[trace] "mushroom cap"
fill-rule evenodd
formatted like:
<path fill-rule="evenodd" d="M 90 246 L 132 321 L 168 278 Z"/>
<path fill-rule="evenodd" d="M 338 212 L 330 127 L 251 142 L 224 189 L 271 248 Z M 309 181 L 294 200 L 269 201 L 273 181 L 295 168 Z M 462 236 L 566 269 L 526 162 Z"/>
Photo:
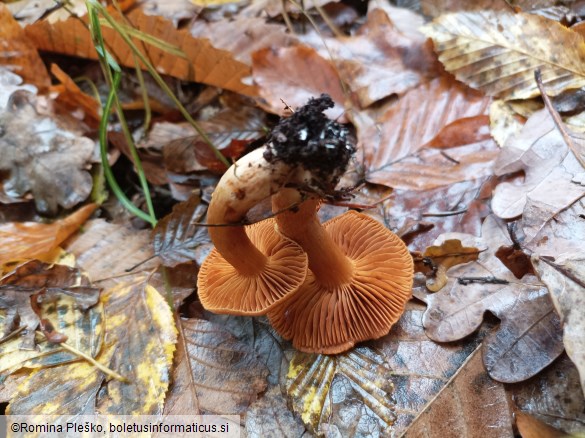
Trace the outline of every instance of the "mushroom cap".
<path fill-rule="evenodd" d="M 354 211 L 350 211 L 323 224 L 326 231 L 355 266 L 351 281 L 337 286 L 323 287 L 309 270 L 306 281 L 297 292 L 281 302 L 268 312 L 269 319 L 274 328 L 286 339 L 292 340 L 293 346 L 298 350 L 312 353 L 335 354 L 348 350 L 359 342 L 378 338 L 387 334 L 392 326 L 401 316 L 412 292 L 413 272 L 413 260 L 406 246 L 399 237 L 372 218 Z"/>
<path fill-rule="evenodd" d="M 219 252 L 214 248 L 202 265 L 199 272 L 197 284 L 199 297 L 203 306 L 208 310 L 217 313 L 254 316 L 264 314 L 286 296 L 296 291 L 304 282 L 308 269 L 307 255 L 300 246 L 277 231 L 273 220 L 266 220 L 244 228 L 247 234 L 253 244 L 267 257 L 267 261 L 263 268 L 258 275 L 244 275 L 239 272 L 221 256 Z"/>

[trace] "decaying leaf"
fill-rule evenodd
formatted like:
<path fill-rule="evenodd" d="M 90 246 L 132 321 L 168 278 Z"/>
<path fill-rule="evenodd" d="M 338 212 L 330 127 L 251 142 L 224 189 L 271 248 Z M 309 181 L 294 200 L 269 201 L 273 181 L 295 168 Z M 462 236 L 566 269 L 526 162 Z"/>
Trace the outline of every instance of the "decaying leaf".
<path fill-rule="evenodd" d="M 292 437 L 301 436 L 305 430 L 301 422 L 288 408 L 286 404 L 286 400 L 281 393 L 280 388 L 274 387 L 266 392 L 263 397 L 252 404 L 246 414 L 246 435 L 251 438 L 280 437 Z"/>
<path fill-rule="evenodd" d="M 32 102 L 33 96 L 27 93 L 19 92 L 13 95 L 5 111 L 0 111 L 0 153 L 3 157 L 0 163 L 0 171 L 8 172 L 9 176 L 3 183 L 4 192 L 14 197 L 22 197 L 28 192 L 32 192 L 37 209 L 41 213 L 56 214 L 58 207 L 71 208 L 83 201 L 89 196 L 92 186 L 92 178 L 86 169 L 94 156 L 95 145 L 93 141 L 59 126 L 58 120 L 38 114 Z"/>
<path fill-rule="evenodd" d="M 536 69 L 541 69 L 543 76 L 543 80 L 550 94 L 555 95 L 569 88 L 579 88 L 585 84 L 585 41 L 582 36 L 557 22 L 539 15 L 487 10 L 483 11 L 451 13 L 440 16 L 421 30 L 432 39 L 440 60 L 448 71 L 454 74 L 458 79 L 472 87 L 483 90 L 488 95 L 506 99 L 524 99 L 536 96 L 539 92 L 533 75 Z"/>
<path fill-rule="evenodd" d="M 394 389 L 391 378 L 392 371 L 381 354 L 369 348 L 358 347 L 343 354 L 334 356 L 320 355 L 296 352 L 291 361 L 286 379 L 287 393 L 294 412 L 299 415 L 308 429 L 315 433 L 322 433 L 345 436 L 351 429 L 362 434 L 369 430 L 385 430 L 393 424 L 396 418 L 392 396 Z"/>
<path fill-rule="evenodd" d="M 447 270 L 456 265 L 477 260 L 478 256 L 482 249 L 471 247 L 463 247 L 460 240 L 455 239 L 449 239 L 442 242 L 441 246 L 431 246 L 427 248 L 423 254 L 414 256 L 415 266 L 415 272 L 422 272 L 433 275 L 426 281 L 426 286 L 431 292 L 436 292 L 446 285 L 448 278 L 446 274 Z"/>
<path fill-rule="evenodd" d="M 585 395 L 585 257 L 584 252 L 576 253 L 561 254 L 553 261 L 547 258 L 533 258 L 533 264 L 539 276 L 549 290 L 553 303 L 563 322 L 563 340 L 568 355 L 577 367 L 581 377 L 581 384 Z M 582 247 L 585 251 L 585 241 Z"/>
<path fill-rule="evenodd" d="M 285 104 L 294 109 L 305 104 L 309 98 L 319 96 L 323 93 L 328 93 L 337 106 L 325 112 L 332 119 L 337 119 L 344 114 L 343 104 L 345 99 L 342 87 L 336 70 L 331 61 L 323 58 L 313 49 L 306 46 L 299 45 L 288 48 L 282 48 L 274 49 L 268 48 L 257 51 L 252 55 L 254 80 L 259 88 L 259 93 L 266 103 L 265 108 L 274 113 L 282 115 L 288 114 Z"/>
<path fill-rule="evenodd" d="M 201 258 L 200 252 L 209 248 L 200 248 L 201 245 L 211 242 L 205 226 L 197 226 L 196 223 L 202 223 L 204 220 L 206 209 L 205 205 L 201 204 L 198 196 L 193 196 L 189 199 L 181 203 L 175 205 L 172 212 L 159 221 L 152 234 L 154 253 L 162 259 L 163 263 L 167 266 L 174 266 L 180 263 L 196 260 Z"/>
<path fill-rule="evenodd" d="M 135 28 L 146 33 L 152 37 L 166 42 L 184 52 L 185 57 L 179 57 L 146 43 L 137 45 L 146 49 L 142 51 L 159 73 L 186 80 L 209 84 L 248 95 L 255 95 L 254 87 L 242 84 L 241 79 L 250 73 L 249 67 L 235 59 L 231 53 L 214 48 L 207 38 L 195 38 L 190 35 L 187 29 L 177 30 L 170 21 L 158 16 L 148 16 L 139 8 L 135 8 L 124 16 Z M 98 59 L 87 26 L 87 16 L 81 18 L 71 17 L 66 20 L 52 23 L 46 20 L 39 21 L 25 28 L 25 32 L 38 49 L 90 59 Z M 112 28 L 103 28 L 102 32 L 107 46 L 122 65 L 134 67 L 134 59 L 130 50 Z M 123 21 L 116 11 L 110 11 L 118 23 Z"/>
<path fill-rule="evenodd" d="M 479 438 L 491 436 L 498 437 L 513 437 L 512 417 L 505 390 L 503 385 L 494 381 L 487 375 L 481 359 L 481 347 L 478 347 L 466 360 L 441 390 L 435 399 L 416 417 L 403 436 L 415 438 L 422 437 L 475 437 Z"/>
<path fill-rule="evenodd" d="M 494 100 L 491 105 L 489 110 L 490 124 L 490 133 L 500 147 L 503 147 L 511 136 L 518 133 L 521 129 L 525 122 L 525 119 L 516 113 L 508 103 L 502 100 Z"/>
<path fill-rule="evenodd" d="M 186 342 L 199 409 L 204 414 L 221 414 L 232 415 L 245 413 L 253 402 L 258 398 L 258 394 L 266 389 L 266 377 L 268 373 L 266 368 L 256 357 L 254 351 L 238 341 L 228 332 L 219 326 L 210 322 L 198 319 L 181 320 Z"/>
<path fill-rule="evenodd" d="M 69 362 L 79 359 L 76 355 L 62 349 L 59 345 L 60 340 L 90 356 L 94 356 L 100 351 L 103 334 L 103 306 L 98 305 L 99 289 L 92 287 L 87 278 L 76 269 L 61 265 L 50 265 L 34 260 L 17 267 L 14 271 L 0 279 L 0 354 L 1 360 L 0 373 L 8 374 L 20 368 L 36 368 Z M 19 328 L 25 328 L 18 336 L 2 340 Z M 45 335 L 35 335 L 38 326 Z"/>
<path fill-rule="evenodd" d="M 526 175 L 522 183 L 502 183 L 496 189 L 493 197 L 492 206 L 494 213 L 506 220 L 519 216 L 524 210 L 529 201 L 542 207 L 543 218 L 547 221 L 559 212 L 585 195 L 585 184 L 581 183 L 579 178 L 585 176 L 585 170 L 567 146 L 547 110 L 543 109 L 530 117 L 518 135 L 511 137 L 504 147 L 495 165 L 495 175 L 501 175 L 523 170 Z"/>
<path fill-rule="evenodd" d="M 506 226 L 493 215 L 484 220 L 481 238 L 458 233 L 445 233 L 437 243 L 456 238 L 465 246 L 477 247 L 488 246 L 487 250 L 481 253 L 477 261 L 451 268 L 448 272 L 449 280 L 446 286 L 437 293 L 427 294 L 419 287 L 412 293 L 429 305 L 422 320 L 429 338 L 441 342 L 457 341 L 473 332 L 481 325 L 485 312 L 490 311 L 502 321 L 498 330 L 488 335 L 484 341 L 484 362 L 491 377 L 498 381 L 509 382 L 521 381 L 533 376 L 549 364 L 562 353 L 560 321 L 552 305 L 546 288 L 532 275 L 525 275 L 520 281 L 508 270 L 494 254 L 500 246 L 512 244 Z"/>
<path fill-rule="evenodd" d="M 44 255 L 48 254 L 69 237 L 76 232 L 79 228 L 91 215 L 97 207 L 95 204 L 90 204 L 81 208 L 67 217 L 56 221 L 50 224 L 46 224 L 33 222 L 16 223 L 6 223 L 0 225 L 0 266 L 4 265 L 10 262 L 15 261 L 35 258 L 42 259 Z"/>
<path fill-rule="evenodd" d="M 559 359 L 541 373 L 532 379 L 518 384 L 506 385 L 506 389 L 510 397 L 520 410 L 553 427 L 569 434 L 582 434 L 585 430 L 585 398 L 579 380 L 579 373 L 569 358 L 564 353 Z"/>
<path fill-rule="evenodd" d="M 13 73 L 4 66 L 0 66 L 0 111 L 4 110 L 12 94 L 20 89 L 34 94 L 38 89 L 32 85 L 27 84 L 23 84 L 23 81 L 21 77 Z"/>
<path fill-rule="evenodd" d="M 41 89 L 47 89 L 51 82 L 48 72 L 35 47 L 26 36 L 19 23 L 14 20 L 11 12 L 4 3 L 0 3 L 0 40 L 3 44 L 0 48 L 0 66 L 6 66 L 14 73 L 23 78 L 24 82 L 35 85 Z"/>
<path fill-rule="evenodd" d="M 517 428 L 522 438 L 562 438 L 567 435 L 563 432 L 550 426 L 542 421 L 522 411 L 516 411 L 515 414 Z"/>
<path fill-rule="evenodd" d="M 495 157 L 497 148 L 490 144 L 491 140 L 469 145 L 466 138 L 457 143 L 467 145 L 450 149 L 446 155 L 437 149 L 420 149 L 436 136 L 446 126 L 459 119 L 485 114 L 490 103 L 489 99 L 446 76 L 443 76 L 408 92 L 394 105 L 390 105 L 380 110 L 359 113 L 353 116 L 358 132 L 359 143 L 362 151 L 358 151 L 358 157 L 363 155 L 367 171 L 366 179 L 370 182 L 395 188 L 417 190 L 427 190 L 465 180 L 491 175 L 491 162 Z"/>

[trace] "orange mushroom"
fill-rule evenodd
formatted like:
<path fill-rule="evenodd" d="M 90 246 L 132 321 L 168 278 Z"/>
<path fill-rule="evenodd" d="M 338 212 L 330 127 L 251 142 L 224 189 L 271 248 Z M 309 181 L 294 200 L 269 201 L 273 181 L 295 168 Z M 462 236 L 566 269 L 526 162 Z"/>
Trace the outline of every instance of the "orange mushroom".
<path fill-rule="evenodd" d="M 271 324 L 284 338 L 292 340 L 293 346 L 302 351 L 315 353 L 336 354 L 348 350 L 359 342 L 385 336 L 403 312 L 406 302 L 410 299 L 413 279 L 413 261 L 405 244 L 392 232 L 370 217 L 352 210 L 321 225 L 317 217 L 320 199 L 312 196 L 295 211 L 287 211 L 276 216 L 279 231 L 299 243 L 308 254 L 310 270 L 304 283 L 299 290 L 276 305 L 267 313 Z M 301 199 L 301 193 L 292 189 L 286 189 L 273 196 L 273 210 L 279 211 L 291 203 Z"/>
<path fill-rule="evenodd" d="M 322 112 L 333 105 L 333 101 L 325 94 L 319 98 L 309 100 L 308 104 L 296 111 L 291 117 L 282 120 L 273 130 L 265 146 L 255 150 L 237 161 L 221 178 L 212 196 L 207 218 L 208 225 L 222 225 L 208 229 L 215 248 L 202 265 L 198 277 L 199 298 L 206 309 L 218 313 L 256 315 L 263 314 L 285 297 L 298 289 L 304 282 L 307 270 L 307 257 L 303 249 L 295 242 L 277 232 L 273 220 L 244 229 L 243 220 L 247 212 L 260 201 L 276 193 L 287 184 L 318 190 L 332 185 L 343 171 L 354 149 L 352 144 L 347 144 L 349 132 L 345 127 L 327 119 Z M 323 163 L 315 168 L 314 163 Z"/>

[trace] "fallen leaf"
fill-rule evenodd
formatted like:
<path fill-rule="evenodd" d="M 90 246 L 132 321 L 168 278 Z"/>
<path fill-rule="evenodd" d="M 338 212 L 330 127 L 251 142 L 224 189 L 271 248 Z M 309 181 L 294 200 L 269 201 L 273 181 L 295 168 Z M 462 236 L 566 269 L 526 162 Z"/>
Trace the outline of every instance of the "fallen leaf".
<path fill-rule="evenodd" d="M 416 297 L 426 302 L 428 307 L 423 318 L 423 323 L 429 338 L 439 342 L 448 342 L 458 340 L 472 333 L 481 325 L 485 312 L 489 311 L 502 320 L 499 329 L 485 337 L 483 351 L 484 362 L 489 374 L 493 379 L 504 382 L 518 382 L 533 376 L 547 366 L 562 353 L 560 321 L 553 307 L 546 289 L 533 275 L 526 275 L 520 281 L 493 255 L 501 245 L 512 245 L 506 226 L 492 215 L 484 221 L 481 238 L 459 233 L 447 233 L 439 238 L 437 244 L 447 239 L 459 239 L 464 246 L 479 247 L 487 246 L 487 250 L 481 253 L 477 261 L 451 268 L 448 272 L 449 280 L 446 286 L 438 292 L 431 294 L 424 292 L 423 288 L 416 288 L 413 292 Z"/>
<path fill-rule="evenodd" d="M 330 433 L 345 437 L 352 430 L 363 432 L 372 428 L 380 430 L 387 430 L 395 422 L 394 403 L 391 397 L 394 391 L 392 380 L 392 370 L 386 363 L 385 358 L 374 350 L 363 347 L 358 347 L 343 354 L 332 356 L 296 352 L 290 362 L 286 383 L 288 397 L 294 412 L 301 417 L 306 427 L 313 433 Z"/>
<path fill-rule="evenodd" d="M 266 377 L 268 372 L 264 365 L 258 361 L 253 350 L 238 341 L 228 332 L 221 327 L 210 322 L 198 319 L 182 319 L 182 324 L 187 346 L 188 358 L 192 372 L 199 408 L 202 414 L 229 415 L 244 414 L 250 406 L 266 388 Z"/>
<path fill-rule="evenodd" d="M 123 17 L 137 29 L 146 33 L 152 37 L 163 41 L 183 51 L 186 57 L 179 57 L 147 43 L 138 44 L 138 47 L 145 47 L 143 53 L 159 73 L 168 75 L 184 80 L 203 83 L 223 88 L 247 95 L 255 95 L 255 88 L 242 83 L 242 79 L 250 74 L 249 67 L 235 59 L 230 52 L 214 48 L 207 38 L 195 38 L 190 35 L 188 29 L 177 30 L 170 21 L 158 16 L 148 16 L 139 8 L 134 8 Z M 97 55 L 87 27 L 87 15 L 81 18 L 71 17 L 63 21 L 49 23 L 46 19 L 25 27 L 25 33 L 39 50 L 59 53 L 89 59 L 97 59 Z M 104 27 L 102 31 L 105 42 L 112 54 L 123 66 L 134 67 L 134 59 L 130 50 L 113 29 Z M 119 22 L 123 20 L 116 11 L 111 11 L 112 16 Z"/>
<path fill-rule="evenodd" d="M 529 414 L 535 418 L 557 429 L 562 430 L 568 434 L 582 434 L 585 429 L 585 399 L 579 380 L 579 373 L 569 358 L 564 354 L 549 367 L 532 379 L 521 383 L 506 386 L 507 392 L 519 409 Z"/>
<path fill-rule="evenodd" d="M 532 262 L 540 278 L 549 290 L 553 303 L 563 322 L 563 341 L 568 355 L 579 371 L 581 378 L 581 385 L 585 395 L 585 336 L 585 272 L 584 268 L 585 264 L 585 243 L 582 242 L 584 250 L 579 253 L 568 253 L 559 255 L 552 261 L 547 258 L 533 257 Z"/>
<path fill-rule="evenodd" d="M 321 57 L 314 49 L 301 45 L 288 48 L 268 48 L 257 51 L 252 54 L 253 79 L 258 86 L 258 93 L 265 103 L 263 107 L 268 111 L 281 115 L 287 114 L 285 104 L 294 109 L 303 105 L 312 97 L 316 98 L 323 93 L 328 94 L 335 103 L 335 107 L 326 111 L 327 116 L 332 119 L 338 119 L 344 112 L 343 104 L 345 97 L 338 74 L 332 62 Z"/>
<path fill-rule="evenodd" d="M 516 99 L 524 99 L 540 95 L 533 75 L 535 69 L 540 69 L 548 92 L 554 96 L 569 88 L 579 88 L 585 84 L 585 65 L 582 61 L 585 56 L 585 42 L 582 36 L 557 22 L 539 15 L 501 11 L 484 10 L 473 12 L 461 12 L 442 15 L 421 29 L 428 36 L 432 38 L 440 60 L 448 71 L 452 73 L 461 81 L 474 88 L 482 90 L 489 95 L 507 100 Z"/>
<path fill-rule="evenodd" d="M 367 170 L 366 179 L 370 182 L 403 189 L 423 190 L 450 184 L 472 178 L 479 178 L 491 174 L 491 162 L 495 157 L 495 148 L 491 145 L 491 141 L 468 145 L 449 150 L 449 156 L 453 157 L 453 161 L 435 149 L 421 149 L 436 136 L 446 126 L 459 119 L 485 114 L 490 103 L 489 99 L 446 76 L 442 76 L 418 87 L 405 94 L 397 103 L 372 112 L 362 112 L 352 116 L 358 130 L 359 148 L 357 157 L 364 156 L 364 164 Z"/>
<path fill-rule="evenodd" d="M 188 200 L 175 205 L 172 212 L 158 222 L 152 233 L 154 252 L 163 262 L 167 266 L 172 266 L 201 258 L 200 254 L 202 250 L 206 252 L 206 248 L 199 248 L 203 244 L 208 244 L 210 240 L 206 227 L 196 224 L 205 222 L 204 218 L 207 210 L 205 206 L 201 204 L 198 196 L 192 196 Z"/>
<path fill-rule="evenodd" d="M 1 373 L 9 374 L 21 368 L 37 368 L 56 365 L 77 360 L 78 356 L 62 349 L 58 343 L 53 343 L 50 335 L 34 335 L 39 325 L 44 333 L 50 330 L 65 340 L 67 344 L 94 358 L 101 348 L 103 336 L 103 306 L 98 305 L 99 289 L 91 286 L 88 279 L 78 270 L 62 265 L 50 265 L 34 260 L 17 267 L 14 271 L 0 279 L 0 308 L 4 311 L 0 318 L 0 338 L 5 338 L 20 327 L 26 329 L 18 335 L 0 342 Z"/>
<path fill-rule="evenodd" d="M 563 432 L 554 428 L 532 416 L 531 415 L 521 411 L 515 412 L 516 424 L 521 437 L 524 438 L 561 438 L 567 435 Z"/>
<path fill-rule="evenodd" d="M 547 110 L 543 109 L 530 117 L 518 135 L 511 137 L 505 145 L 494 166 L 495 175 L 502 175 L 523 170 L 526 175 L 522 183 L 503 183 L 496 187 L 492 202 L 492 208 L 495 214 L 507 220 L 519 216 L 524 210 L 528 201 L 543 207 L 542 214 L 549 219 L 585 195 L 585 185 L 575 181 L 579 174 L 585 174 L 585 170 L 567 146 Z"/>
<path fill-rule="evenodd" d="M 280 437 L 295 437 L 303 435 L 305 429 L 300 420 L 294 416 L 292 412 L 287 408 L 286 400 L 282 395 L 279 387 L 273 387 L 263 395 L 263 397 L 252 404 L 246 414 L 246 435 L 251 438 Z"/>
<path fill-rule="evenodd" d="M 56 221 L 50 224 L 46 224 L 33 222 L 25 222 L 21 223 L 17 222 L 0 224 L 0 266 L 15 261 L 36 258 L 40 258 L 49 253 L 78 230 L 81 225 L 90 217 L 97 207 L 95 204 L 88 204 L 65 218 Z"/>
<path fill-rule="evenodd" d="M 503 385 L 494 381 L 487 375 L 481 359 L 481 347 L 478 347 L 466 360 L 440 391 L 434 400 L 416 417 L 403 436 L 408 437 L 476 437 L 480 438 L 489 436 L 506 437 L 513 437 L 512 417 L 505 390 Z"/>
<path fill-rule="evenodd" d="M 40 115 L 34 107 L 32 102 L 33 96 L 28 94 L 13 94 L 6 111 L 0 111 L 0 130 L 3 134 L 0 138 L 0 154 L 4 157 L 0 163 L 0 171 L 9 172 L 9 177 L 3 183 L 5 193 L 15 197 L 23 197 L 28 191 L 32 192 L 37 209 L 40 213 L 55 214 L 59 206 L 69 209 L 83 201 L 89 196 L 92 188 L 92 177 L 86 169 L 93 159 L 95 145 L 92 140 L 60 127 L 58 120 Z"/>
<path fill-rule="evenodd" d="M 6 107 L 11 95 L 18 90 L 23 90 L 33 94 L 37 93 L 37 89 L 34 85 L 24 84 L 21 77 L 13 73 L 4 66 L 0 66 L 0 111 L 3 111 Z"/>
<path fill-rule="evenodd" d="M 491 105 L 489 110 L 490 124 L 490 133 L 500 147 L 504 146 L 510 137 L 518 133 L 521 129 L 525 122 L 525 119 L 514 111 L 513 107 L 503 100 L 494 100 Z"/>
<path fill-rule="evenodd" d="M 44 64 L 39 55 L 35 46 L 27 37 L 19 24 L 12 16 L 11 12 L 3 2 L 0 6 L 0 41 L 2 41 L 2 46 L 0 50 L 0 66 L 8 67 L 12 72 L 20 76 L 27 83 L 33 84 L 42 90 L 46 90 L 51 84 L 50 77 Z"/>

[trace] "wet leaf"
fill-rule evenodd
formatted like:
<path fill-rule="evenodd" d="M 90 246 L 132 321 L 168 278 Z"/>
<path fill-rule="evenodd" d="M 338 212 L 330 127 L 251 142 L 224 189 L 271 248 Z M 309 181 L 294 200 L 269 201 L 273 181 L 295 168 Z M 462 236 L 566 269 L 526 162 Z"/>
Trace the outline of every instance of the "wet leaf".
<path fill-rule="evenodd" d="M 450 149 L 448 155 L 452 160 L 436 149 L 422 149 L 424 145 L 431 141 L 445 127 L 458 119 L 485 114 L 489 105 L 489 99 L 455 81 L 449 77 L 443 76 L 408 92 L 395 105 L 389 105 L 378 111 L 364 112 L 354 115 L 354 122 L 357 126 L 359 142 L 363 152 L 358 151 L 358 158 L 363 153 L 367 170 L 366 179 L 370 182 L 401 189 L 426 190 L 464 180 L 478 178 L 491 174 L 491 162 L 495 157 L 496 148 L 491 144 L 491 140 L 475 144 L 467 145 L 466 140 L 461 140 L 466 146 Z"/>
<path fill-rule="evenodd" d="M 564 353 L 559 359 L 541 373 L 529 381 L 506 386 L 507 391 L 519 409 L 531 415 L 537 419 L 553 427 L 564 431 L 569 434 L 583 433 L 585 429 L 585 398 L 579 380 L 579 374 L 574 365 Z"/>
<path fill-rule="evenodd" d="M 41 258 L 52 251 L 65 240 L 77 231 L 82 224 L 88 219 L 95 210 L 97 206 L 94 204 L 89 204 L 81 208 L 67 217 L 56 221 L 50 224 L 36 223 L 37 222 L 10 223 L 0 224 L 0 266 L 10 262 L 15 261 L 36 258 Z"/>
<path fill-rule="evenodd" d="M 188 357 L 193 375 L 194 388 L 201 413 L 206 414 L 244 414 L 250 406 L 266 388 L 266 378 L 268 371 L 264 365 L 259 362 L 254 351 L 238 341 L 228 332 L 218 325 L 199 319 L 181 320 L 186 341 Z"/>
<path fill-rule="evenodd" d="M 159 256 L 166 266 L 174 266 L 178 264 L 198 259 L 201 251 L 206 249 L 200 247 L 201 245 L 211 242 L 206 227 L 195 224 L 205 222 L 206 206 L 201 204 L 198 196 L 192 196 L 191 198 L 174 206 L 172 212 L 159 221 L 152 234 L 155 255 Z"/>
<path fill-rule="evenodd" d="M 505 390 L 503 385 L 493 381 L 487 374 L 482 362 L 480 348 L 477 348 L 466 360 L 440 391 L 436 397 L 416 418 L 403 436 L 408 437 L 453 437 L 460 436 L 481 438 L 486 436 L 513 437 L 512 418 Z"/>
<path fill-rule="evenodd" d="M 336 104 L 335 108 L 325 111 L 328 117 L 332 119 L 338 119 L 344 112 L 343 104 L 345 99 L 338 75 L 334 66 L 329 60 L 322 58 L 314 49 L 300 45 L 288 48 L 262 49 L 252 54 L 254 82 L 258 85 L 260 95 L 265 103 L 264 108 L 271 112 L 282 115 L 287 114 L 285 103 L 294 109 L 303 105 L 312 97 L 317 97 L 324 93 L 329 94 Z"/>
<path fill-rule="evenodd" d="M 569 88 L 579 88 L 585 84 L 585 65 L 582 61 L 585 57 L 585 42 L 582 36 L 557 22 L 539 15 L 501 11 L 485 11 L 451 13 L 440 16 L 421 30 L 432 39 L 440 60 L 448 71 L 452 73 L 461 81 L 474 88 L 482 90 L 489 95 L 504 99 L 524 99 L 537 96 L 539 92 L 533 74 L 536 69 L 541 69 L 549 94 L 556 95 Z"/>
<path fill-rule="evenodd" d="M 563 323 L 563 341 L 568 355 L 577 367 L 581 376 L 581 384 L 585 395 L 585 273 L 585 260 L 584 251 L 577 253 L 567 253 L 559 255 L 553 262 L 547 258 L 533 258 L 534 267 L 543 283 L 547 286 L 556 310 L 559 314 Z M 582 249 L 585 250 L 585 242 Z"/>
<path fill-rule="evenodd" d="M 491 215 L 484 221 L 481 238 L 458 233 L 447 233 L 439 238 L 437 243 L 450 239 L 459 238 L 464 246 L 489 247 L 479 255 L 479 261 L 453 267 L 448 272 L 449 280 L 446 286 L 437 293 L 427 294 L 419 287 L 412 293 L 429 304 L 422 321 L 430 339 L 442 342 L 458 340 L 474 332 L 481 325 L 485 312 L 490 311 L 502 321 L 499 329 L 487 336 L 484 342 L 484 362 L 490 376 L 496 380 L 506 382 L 522 381 L 536 374 L 562 353 L 560 322 L 551 302 L 546 289 L 534 276 L 528 275 L 519 280 L 493 255 L 500 246 L 512 244 L 505 225 Z"/>
<path fill-rule="evenodd" d="M 517 136 L 511 137 L 503 148 L 494 168 L 496 176 L 523 170 L 526 175 L 522 183 L 502 183 L 496 188 L 492 203 L 493 212 L 502 218 L 509 219 L 520 216 L 529 201 L 544 207 L 542 213 L 548 215 L 547 220 L 580 198 L 585 194 L 585 185 L 578 182 L 579 175 L 585 175 L 585 171 L 568 147 L 557 129 L 548 111 L 544 109 L 531 116 Z M 582 141 L 576 145 L 583 145 Z"/>
<path fill-rule="evenodd" d="M 22 367 L 37 368 L 70 362 L 79 359 L 76 355 L 62 349 L 59 344 L 48 342 L 53 338 L 39 334 L 35 336 L 35 332 L 40 323 L 41 329 L 45 333 L 50 327 L 54 336 L 59 335 L 71 346 L 93 357 L 98 353 L 101 347 L 103 334 L 103 310 L 101 305 L 97 305 L 100 290 L 90 286 L 89 280 L 78 270 L 61 265 L 50 265 L 34 260 L 21 265 L 0 280 L 0 339 L 22 326 L 26 329 L 17 336 L 0 343 L 0 372 L 8 374 Z"/>
<path fill-rule="evenodd" d="M 26 36 L 19 23 L 14 20 L 10 11 L 7 6 L 2 3 L 0 6 L 0 40 L 3 44 L 0 50 L 0 66 L 6 66 L 11 71 L 19 76 L 27 83 L 35 85 L 40 89 L 47 89 L 51 83 L 49 75 L 45 66 L 39 55 L 35 46 Z"/>
<path fill-rule="evenodd" d="M 95 148 L 94 141 L 61 127 L 58 119 L 54 119 L 39 114 L 33 105 L 34 96 L 27 94 L 13 95 L 5 111 L 0 111 L 0 130 L 3 134 L 0 138 L 0 153 L 3 158 L 0 164 L 0 170 L 8 173 L 10 177 L 3 182 L 5 192 L 14 197 L 22 197 L 30 191 L 33 195 L 37 210 L 42 213 L 55 215 L 59 206 L 69 209 L 84 201 L 90 194 L 92 187 L 92 177 L 86 169 L 91 163 Z"/>
<path fill-rule="evenodd" d="M 483 249 L 471 247 L 463 247 L 460 240 L 455 239 L 449 239 L 443 241 L 441 245 L 428 247 L 423 254 L 413 257 L 415 262 L 415 272 L 422 272 L 433 276 L 427 280 L 426 285 L 430 291 L 436 292 L 446 285 L 448 278 L 446 274 L 447 270 L 453 266 L 477 260 L 480 253 Z"/>
<path fill-rule="evenodd" d="M 276 387 L 272 387 L 263 397 L 251 405 L 246 415 L 246 435 L 251 438 L 280 437 L 297 437 L 302 435 L 305 430 L 300 420 L 294 416 L 292 412 L 288 410 L 285 399 L 281 393 L 280 388 Z"/>
<path fill-rule="evenodd" d="M 339 433 L 345 437 L 350 430 L 358 430 L 362 433 L 369 428 L 385 430 L 395 422 L 394 404 L 391 398 L 394 388 L 391 380 L 392 370 L 387 364 L 384 357 L 372 349 L 362 347 L 358 347 L 343 354 L 334 356 L 320 355 L 296 352 L 291 360 L 286 378 L 287 393 L 294 412 L 299 415 L 308 429 L 314 433 Z"/>
<path fill-rule="evenodd" d="M 142 51 L 159 73 L 166 74 L 180 79 L 213 85 L 247 95 L 255 95 L 254 87 L 243 84 L 240 80 L 251 73 L 249 67 L 235 59 L 229 51 L 215 49 L 206 38 L 195 38 L 190 35 L 188 29 L 177 30 L 170 21 L 158 16 L 148 16 L 139 8 L 134 8 L 124 16 L 135 28 L 146 33 L 154 38 L 164 41 L 184 52 L 185 57 L 179 57 L 146 43 L 137 44 L 146 48 Z M 98 59 L 87 26 L 87 15 L 81 19 L 74 17 L 53 23 L 43 20 L 25 28 L 25 33 L 39 50 L 53 52 L 90 59 Z M 112 28 L 103 28 L 102 32 L 107 46 L 122 65 L 134 68 L 134 59 L 129 49 Z M 122 20 L 115 11 L 110 11 L 117 22 Z"/>

